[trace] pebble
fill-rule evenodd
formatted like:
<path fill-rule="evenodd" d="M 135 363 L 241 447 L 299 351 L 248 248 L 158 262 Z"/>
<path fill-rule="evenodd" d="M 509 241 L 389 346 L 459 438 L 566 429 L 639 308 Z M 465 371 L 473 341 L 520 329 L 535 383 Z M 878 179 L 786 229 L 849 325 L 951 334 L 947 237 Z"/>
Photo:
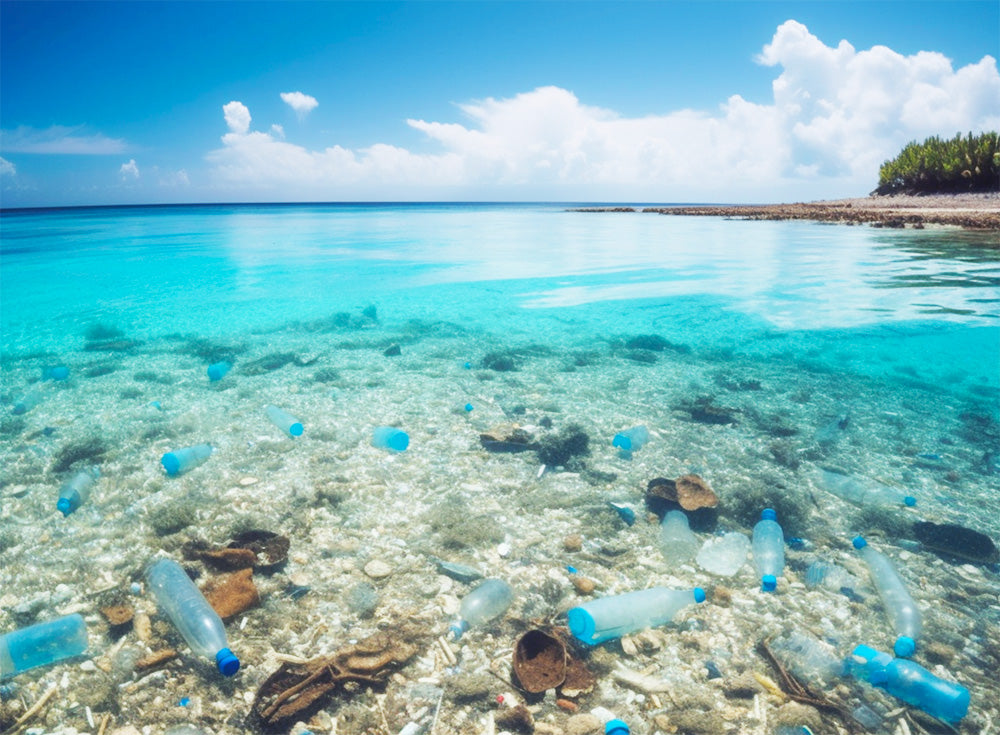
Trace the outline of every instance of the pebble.
<path fill-rule="evenodd" d="M 563 539 L 563 549 L 569 552 L 577 552 L 581 550 L 583 541 L 581 534 L 570 534 Z"/>
<path fill-rule="evenodd" d="M 565 731 L 567 735 L 599 735 L 603 730 L 600 720 L 592 714 L 579 714 L 569 717 L 566 723 Z"/>
<path fill-rule="evenodd" d="M 579 594 L 586 595 L 592 594 L 596 586 L 595 582 L 589 578 L 578 575 L 572 575 L 571 580 L 572 584 Z"/>
<path fill-rule="evenodd" d="M 364 567 L 364 573 L 368 576 L 374 579 L 380 579 L 390 576 L 393 572 L 393 568 L 386 562 L 379 560 L 371 560 Z"/>
<path fill-rule="evenodd" d="M 242 486 L 250 486 L 255 484 L 259 482 L 258 478 L 247 476 L 249 477 L 244 477 L 239 480 L 239 484 Z"/>

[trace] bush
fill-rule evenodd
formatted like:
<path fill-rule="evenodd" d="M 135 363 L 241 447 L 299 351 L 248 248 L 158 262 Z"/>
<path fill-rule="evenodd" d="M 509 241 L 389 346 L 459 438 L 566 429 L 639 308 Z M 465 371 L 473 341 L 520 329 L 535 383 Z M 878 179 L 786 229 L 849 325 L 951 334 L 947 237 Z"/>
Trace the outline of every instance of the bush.
<path fill-rule="evenodd" d="M 980 192 L 1000 190 L 1000 133 L 988 132 L 975 136 L 970 132 L 964 137 L 959 133 L 951 141 L 932 136 L 921 143 L 914 141 L 905 146 L 896 158 L 884 162 L 880 169 L 878 186 L 874 193 L 882 195 L 902 193 L 913 194 L 948 192 Z"/>

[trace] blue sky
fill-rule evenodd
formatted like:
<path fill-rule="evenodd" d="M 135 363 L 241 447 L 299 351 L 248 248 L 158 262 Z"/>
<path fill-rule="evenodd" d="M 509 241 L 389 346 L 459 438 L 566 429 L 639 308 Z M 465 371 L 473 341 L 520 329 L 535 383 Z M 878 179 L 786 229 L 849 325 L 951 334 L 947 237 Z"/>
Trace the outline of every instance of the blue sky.
<path fill-rule="evenodd" d="M 11 2 L 0 2 L 0 193 L 3 207 L 162 202 L 374 200 L 772 201 L 863 195 L 876 186 L 878 165 L 912 138 L 1000 128 L 1000 3 L 987 2 L 503 2 L 305 3 Z"/>

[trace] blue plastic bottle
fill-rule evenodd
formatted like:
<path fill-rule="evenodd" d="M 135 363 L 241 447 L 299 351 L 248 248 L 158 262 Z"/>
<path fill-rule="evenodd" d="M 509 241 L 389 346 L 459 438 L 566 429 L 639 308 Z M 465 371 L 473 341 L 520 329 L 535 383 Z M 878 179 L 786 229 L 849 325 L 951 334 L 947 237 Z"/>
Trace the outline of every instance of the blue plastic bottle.
<path fill-rule="evenodd" d="M 23 415 L 35 407 L 41 402 L 43 397 L 41 392 L 37 390 L 30 390 L 16 402 L 11 412 L 15 415 Z"/>
<path fill-rule="evenodd" d="M 147 582 L 161 609 L 175 626 L 195 653 L 214 661 L 219 671 L 225 676 L 232 676 L 239 670 L 240 662 L 228 647 L 226 633 L 221 619 L 179 564 L 167 558 L 161 558 L 154 561 L 146 571 Z"/>
<path fill-rule="evenodd" d="M 0 637 L 0 679 L 6 678 L 35 667 L 47 665 L 81 654 L 88 648 L 86 625 L 80 614 L 72 614 L 8 633 Z"/>
<path fill-rule="evenodd" d="M 775 591 L 777 578 L 782 575 L 784 566 L 784 541 L 783 532 L 776 520 L 776 512 L 772 509 L 764 509 L 761 515 L 761 520 L 754 526 L 752 538 L 752 548 L 754 563 L 762 582 L 762 590 L 767 591 Z"/>
<path fill-rule="evenodd" d="M 268 405 L 265 409 L 269 419 L 273 424 L 287 435 L 294 438 L 302 435 L 304 430 L 301 422 L 295 417 L 283 410 L 273 405 Z"/>
<path fill-rule="evenodd" d="M 214 363 L 207 368 L 207 374 L 210 382 L 216 382 L 222 379 L 231 369 L 231 364 L 225 361 L 221 361 Z"/>
<path fill-rule="evenodd" d="M 605 726 L 605 735 L 629 735 L 630 731 L 629 726 L 623 720 L 617 719 L 612 719 L 607 722 Z"/>
<path fill-rule="evenodd" d="M 375 428 L 371 442 L 373 447 L 400 452 L 405 451 L 409 444 L 409 437 L 406 432 L 394 427 L 382 426 Z"/>
<path fill-rule="evenodd" d="M 200 444 L 174 450 L 163 455 L 161 462 L 168 476 L 176 476 L 184 473 L 198 466 L 210 457 L 214 449 L 208 444 Z"/>
<path fill-rule="evenodd" d="M 69 378 L 69 367 L 62 365 L 50 366 L 42 369 L 42 380 L 64 381 Z"/>
<path fill-rule="evenodd" d="M 98 467 L 94 466 L 76 474 L 61 487 L 56 507 L 66 517 L 77 510 L 89 497 L 93 484 L 101 476 Z"/>
<path fill-rule="evenodd" d="M 490 578 L 481 583 L 464 597 L 461 603 L 459 621 L 451 626 L 450 631 L 453 637 L 457 639 L 472 626 L 476 626 L 500 616 L 509 608 L 513 601 L 514 592 L 508 583 L 503 580 L 495 578 Z"/>
<path fill-rule="evenodd" d="M 970 694 L 967 688 L 955 683 L 939 678 L 923 667 L 907 659 L 897 658 L 863 645 L 858 645 L 847 662 L 847 669 L 858 678 L 866 680 L 875 686 L 883 688 L 889 693 L 933 716 L 949 722 L 958 722 L 967 714 L 970 702 Z"/>
<path fill-rule="evenodd" d="M 643 629 L 664 625 L 670 622 L 683 607 L 705 601 L 705 592 L 700 587 L 689 590 L 675 590 L 662 587 L 647 589 L 598 599 L 570 609 L 567 614 L 570 632 L 582 642 L 593 645 Z"/>
<path fill-rule="evenodd" d="M 618 448 L 624 453 L 628 453 L 636 451 L 649 441 L 649 432 L 646 426 L 640 425 L 628 429 L 616 434 L 613 438 L 612 446 Z"/>
<path fill-rule="evenodd" d="M 895 654 L 901 657 L 907 657 L 913 654 L 923 626 L 920 611 L 892 563 L 887 557 L 869 546 L 863 537 L 859 536 L 853 540 L 854 547 L 859 550 L 868 567 L 871 579 L 878 592 L 893 628 L 898 637 L 893 647 Z"/>

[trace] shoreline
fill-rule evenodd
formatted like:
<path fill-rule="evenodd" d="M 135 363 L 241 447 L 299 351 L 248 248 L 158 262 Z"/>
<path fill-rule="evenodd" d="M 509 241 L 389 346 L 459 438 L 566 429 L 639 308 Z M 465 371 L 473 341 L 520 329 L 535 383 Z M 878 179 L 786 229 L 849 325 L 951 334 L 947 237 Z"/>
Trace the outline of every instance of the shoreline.
<path fill-rule="evenodd" d="M 582 212 L 631 212 L 696 216 L 717 216 L 753 220 L 808 220 L 844 224 L 864 224 L 876 227 L 921 229 L 928 225 L 951 226 L 972 230 L 1000 231 L 1000 192 L 969 194 L 941 194 L 922 196 L 905 195 L 877 196 L 808 202 L 755 205 L 699 205 L 693 206 L 581 208 L 572 210 Z"/>

